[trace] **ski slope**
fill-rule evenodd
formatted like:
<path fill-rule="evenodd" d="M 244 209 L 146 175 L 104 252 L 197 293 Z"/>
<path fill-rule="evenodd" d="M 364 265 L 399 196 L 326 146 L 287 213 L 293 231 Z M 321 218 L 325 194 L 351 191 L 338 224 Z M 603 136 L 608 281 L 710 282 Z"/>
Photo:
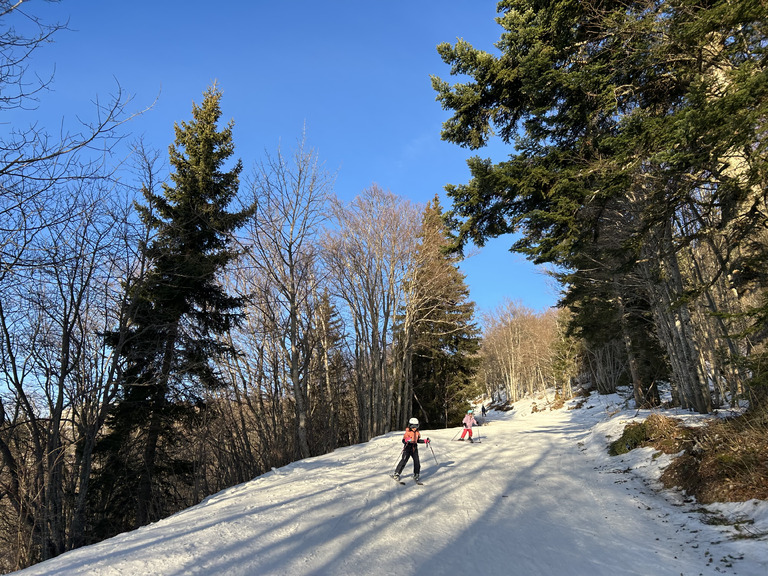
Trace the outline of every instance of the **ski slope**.
<path fill-rule="evenodd" d="M 546 398 L 520 401 L 510 413 L 490 412 L 485 425 L 474 430 L 479 443 L 452 441 L 459 429 L 422 430 L 422 437 L 430 436 L 435 457 L 427 446 L 420 446 L 422 487 L 410 480 L 411 461 L 404 470 L 405 487 L 389 478 L 400 456 L 400 431 L 318 457 L 299 461 L 212 496 L 196 506 L 141 529 L 66 554 L 16 573 L 20 575 L 166 576 L 225 574 L 231 576 L 374 575 L 404 575 L 513 574 L 522 576 L 601 575 L 768 575 L 768 503 L 764 501 L 708 506 L 708 510 L 732 521 L 724 525 L 706 524 L 702 507 L 673 491 L 661 491 L 656 480 L 668 457 L 654 458 L 652 449 L 638 449 L 623 457 L 608 457 L 606 447 L 628 422 L 648 414 L 627 409 L 622 397 L 592 395 L 584 406 L 574 410 L 575 401 L 560 410 L 532 411 L 533 402 L 544 409 Z M 693 421 L 700 417 L 687 413 L 679 416 Z"/>

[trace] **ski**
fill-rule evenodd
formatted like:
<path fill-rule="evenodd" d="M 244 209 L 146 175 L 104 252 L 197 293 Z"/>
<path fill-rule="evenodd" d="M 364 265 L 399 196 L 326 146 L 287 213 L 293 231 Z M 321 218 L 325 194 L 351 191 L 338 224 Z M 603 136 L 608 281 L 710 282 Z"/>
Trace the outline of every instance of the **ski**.
<path fill-rule="evenodd" d="M 393 475 L 388 475 L 388 476 L 401 485 L 405 485 L 407 483 L 403 481 L 395 478 L 394 477 Z M 424 483 L 420 481 L 419 481 L 414 482 L 418 485 L 424 485 Z"/>

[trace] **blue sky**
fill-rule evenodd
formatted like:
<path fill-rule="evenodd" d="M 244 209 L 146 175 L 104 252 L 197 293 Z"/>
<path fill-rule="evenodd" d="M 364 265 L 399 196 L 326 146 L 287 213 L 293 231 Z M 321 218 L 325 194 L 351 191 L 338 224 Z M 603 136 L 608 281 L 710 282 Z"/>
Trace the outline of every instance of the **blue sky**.
<path fill-rule="evenodd" d="M 77 118 L 92 119 L 94 99 L 106 100 L 118 84 L 133 97 L 131 110 L 155 105 L 128 126 L 133 138 L 142 135 L 146 144 L 164 152 L 173 141 L 173 124 L 190 119 L 192 102 L 200 102 L 205 89 L 216 80 L 223 93 L 223 117 L 235 120 L 236 155 L 243 160 L 246 172 L 268 152 L 290 149 L 306 130 L 307 143 L 316 150 L 327 171 L 336 173 L 335 194 L 348 201 L 374 183 L 414 202 L 425 203 L 439 193 L 444 209 L 450 207 L 443 186 L 468 182 L 467 158 L 475 154 L 499 160 L 511 151 L 498 142 L 475 153 L 440 140 L 441 125 L 449 116 L 435 99 L 430 73 L 452 81 L 436 50 L 437 43 L 464 38 L 478 48 L 492 50 L 502 31 L 495 21 L 495 0 L 381 2 L 341 1 L 261 1 L 136 0 L 132 2 L 68 0 L 53 4 L 32 0 L 24 8 L 47 21 L 69 21 L 69 30 L 58 33 L 53 43 L 36 54 L 31 67 L 42 75 L 55 71 L 53 91 L 43 97 L 33 117 L 51 131 L 74 126 Z M 481 310 L 493 310 L 507 299 L 540 311 L 556 303 L 557 293 L 550 279 L 523 258 L 507 251 L 512 239 L 498 238 L 462 263 L 472 298 Z"/>

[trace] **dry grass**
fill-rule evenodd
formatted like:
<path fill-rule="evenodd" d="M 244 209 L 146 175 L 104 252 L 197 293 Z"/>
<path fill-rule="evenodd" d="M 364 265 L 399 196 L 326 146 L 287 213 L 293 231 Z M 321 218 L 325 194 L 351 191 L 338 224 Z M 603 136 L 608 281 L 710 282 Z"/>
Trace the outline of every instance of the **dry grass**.
<path fill-rule="evenodd" d="M 691 430 L 691 441 L 682 456 L 676 459 L 664 472 L 661 479 L 665 486 L 682 488 L 703 504 L 715 502 L 736 502 L 754 499 L 768 500 L 768 426 L 764 417 L 753 412 L 740 417 L 723 421 L 713 421 L 702 428 Z"/>
<path fill-rule="evenodd" d="M 644 422 L 627 425 L 621 437 L 610 445 L 611 454 L 620 454 L 640 446 L 650 446 L 667 454 L 684 453 L 672 462 L 662 474 L 661 480 L 667 488 L 676 487 L 695 497 L 700 504 L 716 502 L 738 502 L 753 499 L 768 500 L 768 415 L 764 412 L 751 412 L 743 416 L 727 420 L 714 420 L 699 428 L 687 428 L 674 419 L 655 414 L 651 415 Z"/>
<path fill-rule="evenodd" d="M 564 407 L 565 405 L 565 400 L 563 396 L 561 394 L 557 393 L 550 407 L 550 410 L 558 410 Z"/>
<path fill-rule="evenodd" d="M 667 454 L 673 454 L 681 451 L 689 438 L 689 431 L 679 425 L 679 421 L 657 414 L 652 414 L 644 421 L 627 425 L 621 437 L 610 445 L 609 449 L 610 455 L 617 455 L 625 453 L 638 447 L 653 447 Z"/>

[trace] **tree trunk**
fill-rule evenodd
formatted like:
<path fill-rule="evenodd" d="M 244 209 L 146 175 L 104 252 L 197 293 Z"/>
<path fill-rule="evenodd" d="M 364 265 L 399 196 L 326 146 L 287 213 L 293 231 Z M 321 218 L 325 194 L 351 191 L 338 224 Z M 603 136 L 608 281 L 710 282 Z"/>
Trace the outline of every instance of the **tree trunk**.
<path fill-rule="evenodd" d="M 663 243 L 657 253 L 657 261 L 663 282 L 656 282 L 647 264 L 645 275 L 658 336 L 667 353 L 672 370 L 672 376 L 678 387 L 681 405 L 684 409 L 693 409 L 700 413 L 708 413 L 712 411 L 711 397 L 708 387 L 707 369 L 703 364 L 703 358 L 698 349 L 697 339 L 687 305 L 687 300 L 683 298 L 684 287 L 677 257 L 672 246 L 670 225 L 665 226 Z"/>
<path fill-rule="evenodd" d="M 141 527 L 156 519 L 153 514 L 153 491 L 154 475 L 158 444 L 162 435 L 167 400 L 166 396 L 173 362 L 178 331 L 178 323 L 170 328 L 166 339 L 161 371 L 157 376 L 157 381 L 151 384 L 153 391 L 150 399 L 151 407 L 150 421 L 147 430 L 147 434 L 142 457 L 142 468 L 139 472 L 139 479 L 136 498 L 136 528 Z"/>

